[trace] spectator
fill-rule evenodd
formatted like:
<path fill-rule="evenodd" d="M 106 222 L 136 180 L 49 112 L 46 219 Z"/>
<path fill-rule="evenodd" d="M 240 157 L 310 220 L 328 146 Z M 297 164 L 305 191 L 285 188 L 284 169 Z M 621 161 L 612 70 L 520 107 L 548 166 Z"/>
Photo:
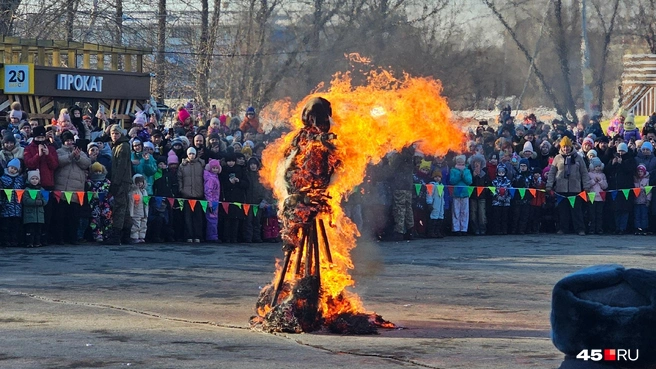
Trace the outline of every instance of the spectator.
<path fill-rule="evenodd" d="M 526 233 L 529 219 L 529 197 L 525 195 L 522 199 L 521 194 L 511 200 L 513 219 L 512 225 L 510 233 L 513 234 L 518 234 L 522 235 Z M 532 178 L 532 173 L 529 168 L 529 163 L 528 159 L 524 158 L 520 160 L 519 167 L 519 172 L 513 181 L 513 187 L 517 189 L 524 189 L 525 192 L 528 187 L 529 189 Z"/>
<path fill-rule="evenodd" d="M 146 190 L 146 182 L 144 176 L 138 173 L 132 177 L 133 183 L 128 197 L 129 211 L 132 223 L 130 237 L 130 244 L 144 243 L 147 231 L 148 205 L 146 205 L 144 198 L 149 195 Z"/>
<path fill-rule="evenodd" d="M 126 212 L 128 205 L 128 196 L 132 182 L 132 170 L 131 155 L 129 139 L 122 133 L 120 128 L 117 124 L 113 124 L 108 128 L 112 146 L 112 163 L 110 193 L 114 198 L 112 230 L 111 236 L 105 239 L 105 244 L 116 245 L 121 245 L 123 230 L 129 231 L 131 228 L 131 219 L 126 218 Z"/>
<path fill-rule="evenodd" d="M 620 143 L 617 147 L 617 151 L 609 165 L 605 168 L 608 181 L 608 186 L 609 190 L 619 190 L 632 188 L 634 184 L 633 178 L 636 171 L 637 164 L 634 158 L 628 152 L 628 147 L 626 143 Z M 628 219 L 632 204 L 620 193 L 613 201 L 613 208 L 615 216 L 615 234 L 624 234 L 627 229 Z"/>
<path fill-rule="evenodd" d="M 247 168 L 246 175 L 249 185 L 246 192 L 246 203 L 251 204 L 251 208 L 246 217 L 244 224 L 244 242 L 262 243 L 262 228 L 261 224 L 262 214 L 253 210 L 253 205 L 258 206 L 264 201 L 265 195 L 265 189 L 260 180 L 259 171 L 261 166 L 259 159 L 252 157 L 247 160 Z"/>
<path fill-rule="evenodd" d="M 465 163 L 466 159 L 464 155 L 459 155 L 454 158 L 455 165 L 450 172 L 450 184 L 455 186 L 453 193 L 453 202 L 452 215 L 453 231 L 455 235 L 463 236 L 467 234 L 469 219 L 469 194 L 467 188 L 472 182 L 472 175 L 470 169 L 466 167 Z"/>
<path fill-rule="evenodd" d="M 506 175 L 507 170 L 505 164 L 500 163 L 497 167 L 496 174 L 496 178 L 491 182 L 495 189 L 492 202 L 492 215 L 493 213 L 492 231 L 497 235 L 504 235 L 508 234 L 508 222 L 511 198 L 510 193 L 511 182 Z"/>
<path fill-rule="evenodd" d="M 238 234 L 241 224 L 245 218 L 244 210 L 233 203 L 245 203 L 246 199 L 246 191 L 250 185 L 247 177 L 245 177 L 243 168 L 237 164 L 237 160 L 234 154 L 226 155 L 226 166 L 224 166 L 220 175 L 220 179 L 222 192 L 221 198 L 222 202 L 229 203 L 228 210 L 225 217 L 223 235 L 223 242 L 228 243 L 236 243 L 238 240 Z"/>
<path fill-rule="evenodd" d="M 433 180 L 430 184 L 434 186 L 433 193 L 427 196 L 426 201 L 430 209 L 431 209 L 427 227 L 428 228 L 427 237 L 432 238 L 444 238 L 443 229 L 443 224 L 445 212 L 444 205 L 445 205 L 444 192 L 438 190 L 437 186 L 442 186 L 442 171 L 439 169 L 435 169 L 432 174 Z"/>
<path fill-rule="evenodd" d="M 470 162 L 470 166 L 472 173 L 472 181 L 471 185 L 477 188 L 472 194 L 469 201 L 470 213 L 470 219 L 473 230 L 476 235 L 486 235 L 487 218 L 486 214 L 487 210 L 487 199 L 486 190 L 479 193 L 478 189 L 480 187 L 488 187 L 491 185 L 491 181 L 486 171 L 486 162 L 483 155 L 478 154 L 471 157 Z"/>
<path fill-rule="evenodd" d="M 18 200 L 18 196 L 16 191 L 11 191 L 7 197 L 0 195 L 0 217 L 2 225 L 1 229 L 3 238 L 2 242 L 3 246 L 15 247 L 20 245 L 21 241 L 20 237 L 22 234 L 22 208 L 21 204 Z M 8 162 L 3 174 L 0 178 L 1 187 L 6 190 L 20 190 L 24 188 L 24 181 L 21 175 L 21 162 L 17 159 L 13 159 Z"/>
<path fill-rule="evenodd" d="M 633 188 L 637 188 L 640 189 L 640 193 L 635 197 L 634 216 L 634 221 L 635 235 L 647 235 L 647 230 L 649 226 L 648 217 L 648 210 L 652 194 L 646 192 L 645 187 L 649 185 L 649 174 L 646 168 L 642 163 L 637 165 L 636 175 L 634 179 L 634 184 Z"/>
<path fill-rule="evenodd" d="M 410 239 L 413 231 L 414 221 L 412 206 L 412 195 L 411 190 L 413 185 L 412 180 L 414 148 L 408 147 L 403 149 L 400 153 L 394 153 L 389 160 L 391 169 L 389 173 L 395 173 L 391 180 L 390 186 L 393 192 L 393 207 L 394 231 L 394 241 L 401 241 L 405 238 Z"/>
<path fill-rule="evenodd" d="M 23 214 L 23 223 L 25 235 L 25 243 L 28 248 L 41 246 L 41 238 L 42 228 L 45 222 L 45 209 L 46 202 L 41 191 L 43 190 L 40 184 L 40 175 L 38 169 L 33 171 L 29 171 L 27 176 L 28 180 L 25 187 L 27 193 L 25 193 L 22 200 Z M 28 191 L 37 191 L 31 193 Z"/>
<path fill-rule="evenodd" d="M 205 164 L 202 159 L 197 158 L 197 151 L 192 147 L 187 148 L 187 158 L 183 159 L 182 163 L 178 169 L 178 185 L 181 196 L 189 200 L 204 200 L 204 193 L 203 172 Z M 185 229 L 184 230 L 184 237 L 188 243 L 194 242 L 199 243 L 202 236 L 203 230 L 203 215 L 201 210 L 197 209 L 192 209 L 189 201 L 186 201 L 183 208 Z"/>
<path fill-rule="evenodd" d="M 255 111 L 254 107 L 251 106 L 247 108 L 245 117 L 241 124 L 240 123 L 239 129 L 243 132 L 250 132 L 254 134 L 257 133 L 264 133 L 260 127 L 260 123 Z"/>
<path fill-rule="evenodd" d="M 24 148 L 17 144 L 16 139 L 14 135 L 10 133 L 6 133 L 2 140 L 2 149 L 0 152 L 0 169 L 3 170 L 7 168 L 7 165 L 11 160 L 16 159 L 20 160 L 22 162 L 24 159 Z"/>
<path fill-rule="evenodd" d="M 205 200 L 208 201 L 208 207 L 206 211 L 206 241 L 211 242 L 220 243 L 218 235 L 218 223 L 219 205 L 221 190 L 220 182 L 218 176 L 221 172 L 222 168 L 220 162 L 212 158 L 205 167 L 205 170 L 203 174 L 204 180 L 204 192 Z"/>
<path fill-rule="evenodd" d="M 86 191 L 95 193 L 89 201 L 88 207 L 90 208 L 90 228 L 93 239 L 98 242 L 102 243 L 109 237 L 112 227 L 112 209 L 110 204 L 114 201 L 109 191 L 111 187 L 111 183 L 107 176 L 107 169 L 99 162 L 95 162 L 90 167 L 90 173 L 85 185 Z"/>

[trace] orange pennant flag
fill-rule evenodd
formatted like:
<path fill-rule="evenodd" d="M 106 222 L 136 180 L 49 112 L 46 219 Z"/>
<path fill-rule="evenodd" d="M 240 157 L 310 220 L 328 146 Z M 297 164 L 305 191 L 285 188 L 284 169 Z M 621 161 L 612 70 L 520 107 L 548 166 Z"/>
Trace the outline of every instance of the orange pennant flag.
<path fill-rule="evenodd" d="M 193 199 L 189 199 L 188 201 L 192 211 L 196 210 L 195 209 L 195 205 L 196 207 L 197 200 Z"/>
<path fill-rule="evenodd" d="M 639 197 L 641 190 L 641 188 L 635 188 L 631 189 L 633 190 L 635 197 Z"/>
<path fill-rule="evenodd" d="M 536 197 L 536 193 L 537 193 L 536 189 L 532 188 L 529 188 L 529 193 L 534 197 Z"/>
<path fill-rule="evenodd" d="M 248 215 L 249 210 L 251 205 L 249 204 L 243 204 L 243 208 L 245 215 Z"/>
<path fill-rule="evenodd" d="M 587 202 L 588 201 L 587 194 L 585 191 L 581 191 L 583 192 L 580 192 L 578 196 L 582 198 L 583 200 Z"/>
<path fill-rule="evenodd" d="M 77 195 L 79 200 L 79 204 L 82 205 L 84 202 L 85 192 L 76 192 Z"/>
<path fill-rule="evenodd" d="M 481 194 L 485 188 L 486 187 L 476 187 L 477 195 L 478 196 L 479 196 L 480 198 Z"/>
<path fill-rule="evenodd" d="M 434 185 L 432 184 L 428 184 L 426 185 L 427 191 L 428 196 L 432 196 L 434 188 Z"/>
<path fill-rule="evenodd" d="M 16 196 L 17 194 L 17 199 L 19 203 L 22 202 L 22 197 L 24 193 L 25 190 L 20 189 L 16 189 L 18 190 L 15 190 Z"/>
<path fill-rule="evenodd" d="M 133 193 L 133 199 L 135 203 L 138 203 L 141 197 L 139 194 L 135 193 L 134 195 Z"/>

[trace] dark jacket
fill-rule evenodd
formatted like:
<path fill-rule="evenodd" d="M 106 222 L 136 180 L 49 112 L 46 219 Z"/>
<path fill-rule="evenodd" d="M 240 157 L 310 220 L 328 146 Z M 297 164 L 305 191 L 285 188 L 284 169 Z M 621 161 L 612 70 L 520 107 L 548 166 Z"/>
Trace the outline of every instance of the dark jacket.
<path fill-rule="evenodd" d="M 260 180 L 259 171 L 252 171 L 246 168 L 245 176 L 247 177 L 249 185 L 246 191 L 246 203 L 251 204 L 259 205 L 264 198 L 265 193 L 265 189 Z"/>
<path fill-rule="evenodd" d="M 25 189 L 22 200 L 23 210 L 23 224 L 35 223 L 44 224 L 45 222 L 44 213 L 45 202 L 42 193 L 41 194 L 42 187 L 38 186 L 33 188 L 28 185 Z M 30 196 L 29 191 L 38 191 L 34 199 Z"/>
<path fill-rule="evenodd" d="M 244 173 L 244 168 L 238 165 L 234 165 L 232 168 L 227 165 L 222 167 L 222 171 L 219 177 L 221 184 L 221 199 L 223 202 L 234 203 L 246 203 L 246 192 L 250 185 L 248 179 Z M 244 212 L 236 206 L 233 205 L 229 207 L 228 217 L 243 219 L 245 216 Z M 239 179 L 239 182 L 231 183 L 230 180 L 231 175 Z"/>
<path fill-rule="evenodd" d="M 390 173 L 392 173 L 392 177 L 390 180 L 390 186 L 393 191 L 402 190 L 413 191 L 413 169 L 414 171 L 413 158 L 414 150 L 411 146 L 403 149 L 400 153 L 394 154 L 390 159 Z"/>
<path fill-rule="evenodd" d="M 129 140 L 126 136 L 122 135 L 116 142 L 112 143 L 112 154 L 111 187 L 110 192 L 115 195 L 118 188 L 124 188 L 126 192 L 127 192 L 132 184 L 132 173 L 131 152 Z"/>

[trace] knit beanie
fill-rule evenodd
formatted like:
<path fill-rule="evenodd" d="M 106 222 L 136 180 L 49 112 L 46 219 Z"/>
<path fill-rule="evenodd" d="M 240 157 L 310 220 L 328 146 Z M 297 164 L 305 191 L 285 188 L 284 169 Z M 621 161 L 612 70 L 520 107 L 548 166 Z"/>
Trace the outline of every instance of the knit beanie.
<path fill-rule="evenodd" d="M 617 147 L 617 151 L 620 152 L 618 151 L 628 152 L 628 147 L 626 143 L 622 142 Z"/>
<path fill-rule="evenodd" d="M 219 160 L 214 159 L 210 159 L 208 163 L 205 168 L 207 171 L 211 171 L 212 168 L 219 168 L 219 173 L 221 172 L 222 168 Z"/>
<path fill-rule="evenodd" d="M 110 132 L 116 131 L 121 132 L 121 128 L 120 127 L 118 124 L 114 124 L 110 126 Z"/>
<path fill-rule="evenodd" d="M 589 158 L 593 157 L 597 157 L 598 155 L 597 151 L 593 149 L 594 150 L 589 150 L 587 153 L 587 157 Z"/>
<path fill-rule="evenodd" d="M 526 141 L 523 147 L 523 152 L 530 151 L 530 152 L 534 152 L 533 146 L 531 142 L 530 141 Z"/>
<path fill-rule="evenodd" d="M 604 166 L 604 165 L 600 158 L 596 157 L 593 157 L 590 161 L 589 170 L 592 171 L 597 167 L 602 167 L 602 171 Z"/>
<path fill-rule="evenodd" d="M 147 141 L 143 143 L 144 148 L 149 148 L 153 150 L 155 149 L 155 148 L 152 142 L 148 141 Z"/>
<path fill-rule="evenodd" d="M 187 155 L 193 154 L 196 155 L 197 153 L 195 148 L 193 147 L 189 147 L 187 150 Z"/>
<path fill-rule="evenodd" d="M 133 123 L 137 125 L 144 125 L 146 124 L 146 120 L 145 115 L 143 112 L 139 112 L 135 114 L 135 118 L 133 122 Z"/>
<path fill-rule="evenodd" d="M 519 161 L 519 165 L 526 164 L 524 165 L 530 166 L 529 163 L 528 159 L 524 158 L 523 158 Z"/>
<path fill-rule="evenodd" d="M 178 118 L 180 122 L 184 122 L 186 119 L 190 117 L 190 116 L 189 112 L 185 109 L 182 109 L 178 111 Z"/>
<path fill-rule="evenodd" d="M 431 161 L 427 161 L 422 159 L 419 166 L 419 170 L 425 170 L 430 171 L 431 167 Z"/>
<path fill-rule="evenodd" d="M 103 172 L 105 171 L 105 167 L 100 163 L 96 161 L 91 166 L 91 172 Z"/>
<path fill-rule="evenodd" d="M 562 138 L 560 142 L 560 147 L 564 147 L 571 146 L 569 147 L 573 146 L 573 144 L 570 138 L 566 136 Z"/>
<path fill-rule="evenodd" d="M 19 170 L 21 169 L 21 164 L 19 159 L 15 158 L 8 162 L 7 167 L 13 166 Z"/>
<path fill-rule="evenodd" d="M 582 144 L 586 144 L 587 143 L 592 146 L 594 146 L 594 141 L 593 139 L 589 137 L 585 137 L 582 142 Z"/>
<path fill-rule="evenodd" d="M 39 169 L 34 170 L 28 171 L 27 179 L 29 180 L 34 177 L 37 177 L 40 184 L 41 179 L 40 177 L 40 173 Z"/>
<path fill-rule="evenodd" d="M 179 160 L 176 154 L 172 150 L 168 152 L 167 164 L 179 164 Z"/>
<path fill-rule="evenodd" d="M 16 110 L 11 110 L 9 116 L 10 119 L 13 118 L 19 119 L 19 121 L 22 117 L 22 111 Z"/>
<path fill-rule="evenodd" d="M 653 152 L 653 145 L 649 142 L 647 141 L 642 144 L 641 149 L 647 149 L 651 152 Z"/>

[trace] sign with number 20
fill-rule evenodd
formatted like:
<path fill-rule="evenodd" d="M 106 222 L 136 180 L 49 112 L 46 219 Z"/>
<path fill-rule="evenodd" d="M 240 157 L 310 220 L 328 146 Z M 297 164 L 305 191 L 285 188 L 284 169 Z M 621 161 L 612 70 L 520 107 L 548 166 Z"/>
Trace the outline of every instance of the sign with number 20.
<path fill-rule="evenodd" d="M 5 94 L 33 94 L 34 88 L 34 64 L 5 64 L 3 74 L 3 90 Z"/>

